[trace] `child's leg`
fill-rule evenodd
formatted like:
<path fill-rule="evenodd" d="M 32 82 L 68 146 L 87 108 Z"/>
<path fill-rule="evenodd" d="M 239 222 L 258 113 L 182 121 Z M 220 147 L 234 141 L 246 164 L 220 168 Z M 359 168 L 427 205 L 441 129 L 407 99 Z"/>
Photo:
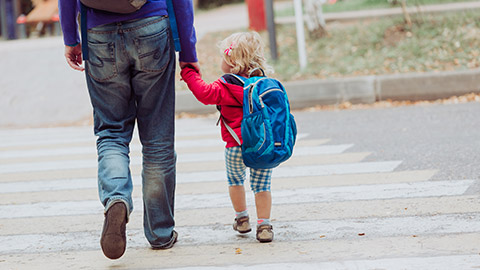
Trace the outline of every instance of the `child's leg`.
<path fill-rule="evenodd" d="M 225 149 L 225 156 L 227 176 L 229 187 L 229 193 L 232 203 L 233 207 L 236 212 L 242 212 L 246 210 L 246 203 L 245 192 L 243 184 L 245 180 L 246 176 L 245 170 L 246 168 L 243 162 L 242 155 L 240 147 L 233 147 Z"/>
<path fill-rule="evenodd" d="M 247 210 L 245 194 L 245 190 L 243 184 L 245 180 L 246 176 L 245 171 L 246 168 L 243 162 L 242 155 L 240 147 L 232 147 L 226 149 L 225 154 L 226 165 L 227 175 L 229 186 L 229 193 L 233 207 L 236 213 L 236 217 L 233 225 L 233 229 L 241 233 L 246 233 L 252 231 L 249 223 L 249 218 Z"/>
<path fill-rule="evenodd" d="M 274 235 L 273 228 L 270 221 L 270 215 L 272 202 L 270 189 L 271 183 L 271 177 L 272 169 L 250 169 L 250 176 L 251 187 L 255 195 L 255 200 L 257 212 L 257 224 L 256 237 L 258 241 L 263 242 L 272 242 Z"/>
<path fill-rule="evenodd" d="M 257 218 L 260 220 L 265 219 L 269 219 L 270 217 L 272 201 L 270 189 L 271 189 L 271 179 L 272 169 L 250 169 L 250 180 L 251 188 L 255 195 L 255 199 L 257 214 Z"/>
<path fill-rule="evenodd" d="M 256 207 L 257 217 L 259 221 L 261 220 L 270 219 L 271 207 L 272 203 L 271 196 L 271 192 L 269 191 L 262 191 L 264 192 L 259 192 L 255 194 L 255 201 Z"/>
<path fill-rule="evenodd" d="M 247 210 L 245 195 L 245 190 L 243 185 L 238 185 L 240 186 L 229 186 L 229 193 L 230 197 L 234 210 L 238 213 L 243 212 Z"/>

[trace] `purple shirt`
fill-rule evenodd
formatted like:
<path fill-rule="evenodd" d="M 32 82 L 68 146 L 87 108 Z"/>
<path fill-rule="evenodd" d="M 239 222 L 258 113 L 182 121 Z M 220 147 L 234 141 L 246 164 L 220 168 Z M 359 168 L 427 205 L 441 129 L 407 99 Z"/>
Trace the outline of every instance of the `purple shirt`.
<path fill-rule="evenodd" d="M 196 39 L 195 30 L 193 26 L 193 9 L 191 0 L 173 0 L 173 2 L 182 51 L 179 54 L 179 60 L 185 62 L 197 62 L 196 50 L 195 49 Z M 88 8 L 87 11 L 87 25 L 88 29 L 101 25 L 128 20 L 138 19 L 155 16 L 162 16 L 167 15 L 167 9 L 166 0 L 148 0 L 146 4 L 138 11 L 128 14 L 121 14 L 105 12 Z M 59 0 L 60 20 L 64 37 L 64 45 L 73 46 L 80 42 L 79 29 L 77 18 L 79 13 L 80 2 L 77 0 Z"/>

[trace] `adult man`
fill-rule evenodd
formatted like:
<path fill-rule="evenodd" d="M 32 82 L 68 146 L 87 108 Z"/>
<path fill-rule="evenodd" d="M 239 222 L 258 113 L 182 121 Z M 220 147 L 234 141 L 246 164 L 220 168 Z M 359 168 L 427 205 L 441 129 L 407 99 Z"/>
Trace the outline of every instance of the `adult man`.
<path fill-rule="evenodd" d="M 133 208 L 132 197 L 132 182 L 129 166 L 129 147 L 136 120 L 142 145 L 143 161 L 142 180 L 144 215 L 144 230 L 146 238 L 154 249 L 167 249 L 172 247 L 178 238 L 174 228 L 174 204 L 176 156 L 174 150 L 174 113 L 175 95 L 174 88 L 175 66 L 175 52 L 168 19 L 166 0 L 148 0 L 138 11 L 126 14 L 113 13 L 87 8 L 86 14 L 88 49 L 88 58 L 85 62 L 86 79 L 91 101 L 94 111 L 94 131 L 97 136 L 98 170 L 98 185 L 100 199 L 105 208 L 105 219 L 101 239 L 101 247 L 106 257 L 116 259 L 122 256 L 126 247 L 125 225 Z M 82 49 L 78 32 L 77 20 L 80 4 L 75 0 L 59 0 L 60 20 L 64 34 L 65 56 L 69 65 L 76 70 L 83 71 L 82 62 Z M 193 9 L 191 0 L 174 0 L 174 7 L 182 49 L 180 53 L 180 66 L 191 64 L 198 66 L 195 49 L 196 38 L 193 26 Z"/>

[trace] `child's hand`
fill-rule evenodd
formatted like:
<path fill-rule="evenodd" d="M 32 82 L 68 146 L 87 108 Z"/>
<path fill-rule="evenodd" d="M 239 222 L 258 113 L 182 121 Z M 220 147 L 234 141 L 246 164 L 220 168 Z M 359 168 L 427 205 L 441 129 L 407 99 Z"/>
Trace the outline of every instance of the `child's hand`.
<path fill-rule="evenodd" d="M 200 66 L 198 62 L 179 62 L 179 65 L 181 69 L 183 69 L 187 67 L 191 67 L 193 69 L 201 75 Z"/>

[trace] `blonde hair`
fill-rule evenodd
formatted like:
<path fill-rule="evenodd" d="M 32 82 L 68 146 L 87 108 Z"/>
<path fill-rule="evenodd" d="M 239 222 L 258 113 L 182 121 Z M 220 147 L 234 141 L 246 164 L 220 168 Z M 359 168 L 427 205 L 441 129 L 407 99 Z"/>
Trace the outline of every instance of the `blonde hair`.
<path fill-rule="evenodd" d="M 267 73 L 273 73 L 273 68 L 267 64 L 264 54 L 264 45 L 260 36 L 257 32 L 240 32 L 233 34 L 221 41 L 218 45 L 221 51 L 221 55 L 227 64 L 232 67 L 231 72 L 237 74 L 251 75 L 258 76 L 262 75 L 260 70 L 254 70 L 258 68 L 262 69 Z M 250 74 L 253 70 L 254 72 Z"/>

